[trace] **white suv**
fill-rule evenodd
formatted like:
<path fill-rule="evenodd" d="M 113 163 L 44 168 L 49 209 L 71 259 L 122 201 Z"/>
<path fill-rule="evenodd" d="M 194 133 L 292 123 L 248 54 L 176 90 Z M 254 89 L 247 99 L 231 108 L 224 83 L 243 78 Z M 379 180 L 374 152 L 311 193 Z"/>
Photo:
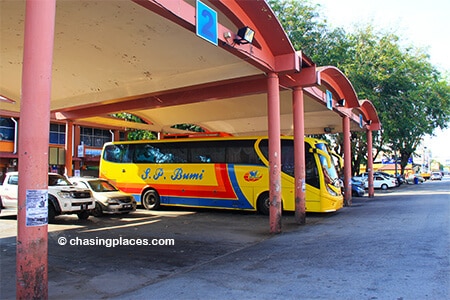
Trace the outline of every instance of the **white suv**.
<path fill-rule="evenodd" d="M 90 216 L 90 211 L 94 209 L 95 205 L 95 200 L 93 199 L 92 194 L 88 189 L 76 187 L 64 176 L 56 173 L 48 173 L 48 222 L 52 222 L 56 216 L 66 214 L 77 214 L 79 219 L 86 219 Z M 3 183 L 0 187 L 0 196 L 1 204 L 4 208 L 17 213 L 18 195 L 18 172 L 7 172 Z"/>

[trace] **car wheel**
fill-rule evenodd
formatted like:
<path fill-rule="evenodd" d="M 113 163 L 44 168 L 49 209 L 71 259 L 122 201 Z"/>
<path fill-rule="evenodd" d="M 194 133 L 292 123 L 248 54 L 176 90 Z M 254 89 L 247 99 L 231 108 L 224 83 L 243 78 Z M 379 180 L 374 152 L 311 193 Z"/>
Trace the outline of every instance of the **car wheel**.
<path fill-rule="evenodd" d="M 381 187 L 382 190 L 387 190 L 388 188 L 389 187 L 385 184 L 382 184 Z"/>
<path fill-rule="evenodd" d="M 103 209 L 101 205 L 97 202 L 95 203 L 95 207 L 92 211 L 91 214 L 96 217 L 100 217 L 103 216 Z"/>
<path fill-rule="evenodd" d="M 77 214 L 77 215 L 80 220 L 84 220 L 88 219 L 90 214 L 89 211 L 82 211 L 78 213 Z"/>
<path fill-rule="evenodd" d="M 258 198 L 257 203 L 257 211 L 261 214 L 265 215 L 269 215 L 270 213 L 270 198 L 269 193 L 264 193 Z"/>
<path fill-rule="evenodd" d="M 155 190 L 149 190 L 145 192 L 142 198 L 142 204 L 146 210 L 155 210 L 159 208 L 160 206 L 160 198 L 158 194 Z"/>

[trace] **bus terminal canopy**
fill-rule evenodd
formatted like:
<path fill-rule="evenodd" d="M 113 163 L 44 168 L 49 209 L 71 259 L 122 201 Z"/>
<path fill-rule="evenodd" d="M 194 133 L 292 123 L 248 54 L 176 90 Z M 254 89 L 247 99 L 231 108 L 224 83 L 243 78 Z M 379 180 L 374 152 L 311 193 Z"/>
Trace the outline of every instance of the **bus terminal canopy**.
<path fill-rule="evenodd" d="M 217 27 L 217 44 L 195 33 L 204 25 L 197 17 L 195 0 L 136 0 L 88 1 L 57 1 L 54 40 L 51 109 L 53 120 L 71 120 L 78 124 L 116 128 L 134 128 L 162 132 L 177 132 L 170 126 L 182 123 L 196 124 L 211 132 L 226 132 L 236 135 L 267 135 L 267 74 L 273 72 L 279 75 L 280 94 L 281 134 L 292 134 L 292 89 L 302 88 L 304 92 L 305 134 L 314 134 L 342 131 L 342 116 L 350 116 L 352 131 L 365 129 L 378 130 L 380 125 L 376 111 L 369 100 L 360 101 L 348 79 L 336 67 L 317 67 L 308 57 L 294 50 L 286 34 L 266 1 L 212 0 L 203 2 L 208 8 L 206 15 L 216 13 Z M 2 116 L 19 117 L 20 108 L 25 10 L 25 1 L 0 0 L 0 100 Z M 112 113 L 129 112 L 143 119 L 148 124 L 137 124 L 111 118 Z M 237 32 L 245 26 L 255 31 L 252 43 L 242 43 L 237 40 Z M 327 109 L 327 93 L 333 97 Z"/>

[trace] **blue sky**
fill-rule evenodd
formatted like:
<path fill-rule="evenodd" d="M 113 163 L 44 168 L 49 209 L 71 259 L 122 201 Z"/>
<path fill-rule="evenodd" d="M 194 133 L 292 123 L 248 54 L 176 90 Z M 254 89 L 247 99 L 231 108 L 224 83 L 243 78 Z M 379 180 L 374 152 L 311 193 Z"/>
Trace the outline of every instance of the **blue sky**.
<path fill-rule="evenodd" d="M 430 62 L 434 65 L 444 74 L 450 74 L 450 31 L 450 0 L 429 0 L 425 1 L 413 0 L 380 0 L 376 1 L 358 0 L 311 0 L 312 3 L 320 4 L 322 8 L 321 17 L 326 19 L 330 26 L 342 27 L 347 31 L 352 31 L 355 26 L 370 23 L 381 29 L 387 29 L 397 34 L 406 45 L 413 45 L 419 48 L 423 48 L 430 56 Z M 427 137 L 423 143 L 432 151 L 433 157 L 443 162 L 450 159 L 450 129 L 435 131 L 436 137 Z"/>

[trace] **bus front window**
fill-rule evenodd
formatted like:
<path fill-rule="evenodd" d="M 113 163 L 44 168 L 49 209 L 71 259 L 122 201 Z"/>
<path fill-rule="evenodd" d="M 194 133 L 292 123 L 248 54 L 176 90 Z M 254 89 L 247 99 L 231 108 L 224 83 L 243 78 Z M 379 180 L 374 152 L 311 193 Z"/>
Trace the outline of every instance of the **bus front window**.
<path fill-rule="evenodd" d="M 329 158 L 321 154 L 319 154 L 319 158 L 322 170 L 323 170 L 324 177 L 327 184 L 331 184 L 337 187 L 339 187 L 339 179 L 338 174 L 332 160 L 330 156 L 328 156 Z M 329 155 L 329 151 L 327 145 L 322 143 L 317 143 L 316 147 L 324 152 Z"/>
<path fill-rule="evenodd" d="M 329 162 L 325 156 L 319 154 L 319 157 L 324 176 L 326 184 L 335 184 L 335 181 L 338 181 L 338 177 L 337 172 L 333 164 L 328 165 L 328 161 Z"/>

